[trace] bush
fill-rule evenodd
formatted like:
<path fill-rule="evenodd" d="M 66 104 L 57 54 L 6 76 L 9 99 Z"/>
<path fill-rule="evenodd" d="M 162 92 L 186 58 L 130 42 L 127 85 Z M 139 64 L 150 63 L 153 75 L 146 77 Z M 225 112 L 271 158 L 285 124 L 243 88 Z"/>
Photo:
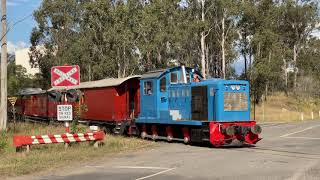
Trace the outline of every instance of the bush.
<path fill-rule="evenodd" d="M 8 136 L 6 131 L 0 131 L 0 152 L 6 151 L 5 150 L 7 147 L 8 149 Z"/>

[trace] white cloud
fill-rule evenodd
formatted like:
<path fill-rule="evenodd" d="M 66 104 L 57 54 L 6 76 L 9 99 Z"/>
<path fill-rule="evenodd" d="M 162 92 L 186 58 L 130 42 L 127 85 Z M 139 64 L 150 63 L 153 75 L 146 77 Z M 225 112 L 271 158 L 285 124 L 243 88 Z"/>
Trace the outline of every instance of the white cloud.
<path fill-rule="evenodd" d="M 30 45 L 22 41 L 17 42 L 16 44 L 10 41 L 8 41 L 7 45 L 8 53 L 12 54 L 16 51 L 22 49 L 30 47 Z"/>
<path fill-rule="evenodd" d="M 314 31 L 313 31 L 311 35 L 320 39 L 320 30 L 316 30 Z"/>
<path fill-rule="evenodd" d="M 7 2 L 7 6 L 16 6 L 23 5 L 23 4 L 28 2 L 29 1 L 31 0 L 8 0 Z"/>
<path fill-rule="evenodd" d="M 19 4 L 14 2 L 8 1 L 7 4 L 7 6 L 18 6 Z"/>

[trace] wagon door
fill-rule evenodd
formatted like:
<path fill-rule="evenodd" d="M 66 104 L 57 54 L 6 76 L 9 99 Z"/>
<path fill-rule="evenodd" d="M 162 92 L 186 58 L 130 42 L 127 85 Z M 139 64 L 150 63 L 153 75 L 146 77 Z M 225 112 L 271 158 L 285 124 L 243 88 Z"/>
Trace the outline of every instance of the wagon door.
<path fill-rule="evenodd" d="M 143 88 L 140 93 L 141 95 L 140 100 L 141 112 L 140 119 L 145 119 L 148 121 L 154 121 L 157 117 L 157 93 L 156 89 L 154 86 L 157 81 L 153 79 L 148 79 L 141 81 L 141 87 Z"/>
<path fill-rule="evenodd" d="M 160 100 L 159 104 L 160 116 L 162 116 L 166 113 L 168 112 L 168 89 L 167 80 L 166 76 L 165 76 L 161 78 L 159 82 L 160 84 L 159 88 L 160 86 L 159 96 Z"/>

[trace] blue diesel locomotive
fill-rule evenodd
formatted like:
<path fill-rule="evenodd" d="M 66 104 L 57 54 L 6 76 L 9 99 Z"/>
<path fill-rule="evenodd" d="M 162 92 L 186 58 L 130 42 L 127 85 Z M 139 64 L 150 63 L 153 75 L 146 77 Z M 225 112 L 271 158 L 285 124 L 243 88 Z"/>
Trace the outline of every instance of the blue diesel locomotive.
<path fill-rule="evenodd" d="M 249 85 L 248 81 L 238 80 L 210 79 L 203 79 L 200 73 L 192 68 L 182 66 L 163 70 L 153 71 L 143 75 L 140 80 L 140 113 L 133 126 L 130 126 L 129 132 L 139 132 L 142 138 L 163 139 L 170 141 L 175 140 L 187 142 L 209 142 L 216 147 L 229 144 L 236 139 L 243 143 L 254 144 L 260 140 L 259 135 L 261 132 L 261 128 L 255 121 L 250 119 L 250 102 Z"/>

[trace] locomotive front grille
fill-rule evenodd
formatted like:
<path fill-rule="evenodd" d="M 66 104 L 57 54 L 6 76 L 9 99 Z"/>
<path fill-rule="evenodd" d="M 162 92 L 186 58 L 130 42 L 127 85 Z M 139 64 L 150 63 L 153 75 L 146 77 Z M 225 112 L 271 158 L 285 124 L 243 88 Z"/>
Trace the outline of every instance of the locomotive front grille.
<path fill-rule="evenodd" d="M 239 93 L 228 92 L 224 93 L 224 111 L 247 111 L 248 109 L 248 98 L 246 93 Z"/>

